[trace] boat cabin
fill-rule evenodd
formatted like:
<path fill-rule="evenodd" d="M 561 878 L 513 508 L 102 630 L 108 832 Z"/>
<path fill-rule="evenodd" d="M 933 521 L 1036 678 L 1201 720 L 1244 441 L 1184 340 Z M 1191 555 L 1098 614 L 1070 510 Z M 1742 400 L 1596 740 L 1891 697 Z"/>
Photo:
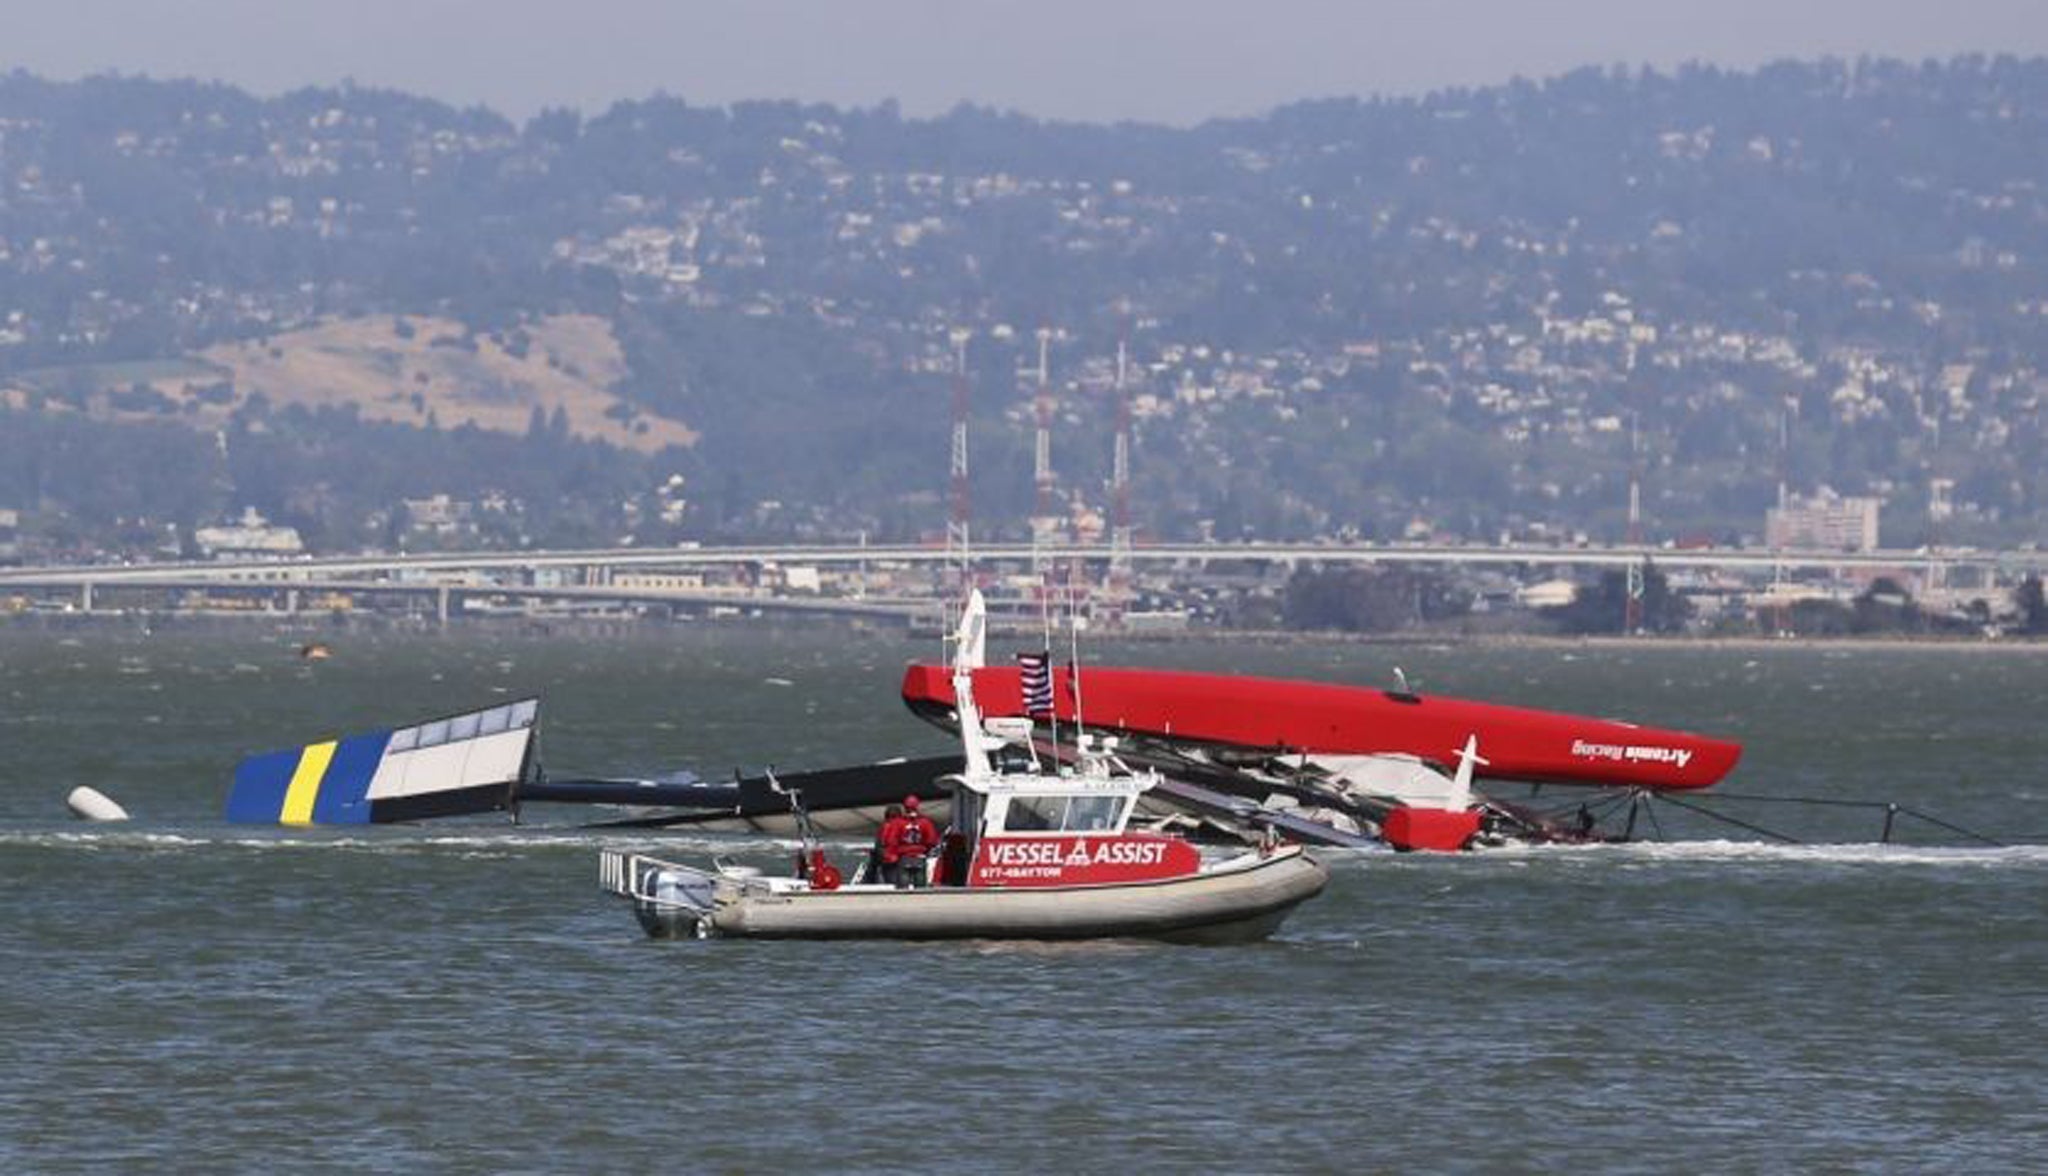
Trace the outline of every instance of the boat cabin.
<path fill-rule="evenodd" d="M 1073 764 L 1044 765 L 1030 742 L 1031 720 L 1004 717 L 985 720 L 979 756 L 970 758 L 964 771 L 939 781 L 952 794 L 952 818 L 946 838 L 938 884 L 974 887 L 1064 886 L 1156 880 L 1192 874 L 1200 868 L 1199 852 L 1181 837 L 1128 829 L 1139 797 L 1157 781 L 1152 773 L 1134 773 L 1115 758 L 1113 739 L 1084 744 Z"/>

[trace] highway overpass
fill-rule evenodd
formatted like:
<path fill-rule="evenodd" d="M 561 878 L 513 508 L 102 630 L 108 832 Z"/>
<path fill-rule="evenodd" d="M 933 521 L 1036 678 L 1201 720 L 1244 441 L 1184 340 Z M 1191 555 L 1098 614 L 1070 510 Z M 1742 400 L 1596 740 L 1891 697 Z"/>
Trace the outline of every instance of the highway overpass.
<path fill-rule="evenodd" d="M 363 581 L 427 580 L 468 572 L 576 570 L 602 586 L 608 571 L 639 569 L 692 570 L 736 566 L 943 565 L 949 554 L 936 546 L 804 545 L 462 552 L 113 565 L 106 564 L 0 569 L 0 586 L 179 585 L 288 580 L 357 586 Z M 1620 567 L 1648 558 L 1664 569 L 1777 571 L 1826 575 L 1864 570 L 1943 574 L 1972 571 L 2010 580 L 2048 567 L 2048 553 L 2028 550 L 1926 549 L 1855 552 L 1771 551 L 1754 549 L 1411 544 L 1401 545 L 1245 544 L 1164 544 L 1135 547 L 1130 556 L 1134 567 L 1195 567 L 1222 562 L 1358 564 L 1410 563 L 1600 569 Z M 1030 545 L 1014 544 L 976 547 L 973 558 L 979 565 L 1029 565 L 1035 555 Z M 1100 563 L 1110 556 L 1100 545 L 1045 548 L 1037 556 L 1061 564 L 1077 559 Z"/>

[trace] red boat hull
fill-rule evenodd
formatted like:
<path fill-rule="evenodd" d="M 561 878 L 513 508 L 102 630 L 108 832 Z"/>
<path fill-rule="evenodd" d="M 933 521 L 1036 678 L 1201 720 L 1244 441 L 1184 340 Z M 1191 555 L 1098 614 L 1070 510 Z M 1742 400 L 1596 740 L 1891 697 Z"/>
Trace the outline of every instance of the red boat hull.
<path fill-rule="evenodd" d="M 1679 790 L 1707 788 L 1721 780 L 1738 763 L 1741 745 L 1697 734 L 1532 709 L 1315 682 L 1230 675 L 1115 667 L 1088 667 L 1082 675 L 1083 703 L 1089 726 L 1149 737 L 1290 753 L 1406 754 L 1450 765 L 1468 737 L 1478 736 L 1480 755 L 1490 762 L 1474 775 L 1486 779 Z M 915 663 L 907 669 L 901 690 L 906 704 L 921 714 L 951 708 L 953 698 L 949 668 Z M 994 666 L 975 671 L 975 697 L 990 716 L 1023 714 L 1020 674 L 1016 667 Z M 1063 722 L 1072 722 L 1075 704 L 1065 668 L 1054 671 L 1055 712 Z"/>

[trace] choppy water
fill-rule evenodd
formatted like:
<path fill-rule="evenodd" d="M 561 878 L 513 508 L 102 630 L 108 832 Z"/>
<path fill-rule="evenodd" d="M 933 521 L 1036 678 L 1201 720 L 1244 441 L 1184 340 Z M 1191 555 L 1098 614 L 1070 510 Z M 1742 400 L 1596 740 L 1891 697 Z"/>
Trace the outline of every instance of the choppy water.
<path fill-rule="evenodd" d="M 1694 821 L 1684 843 L 1427 858 L 1338 856 L 1331 889 L 1260 947 L 653 943 L 593 884 L 599 843 L 734 850 L 731 840 L 676 841 L 476 823 L 335 833 L 247 830 L 218 822 L 229 769 L 242 753 L 538 689 L 547 695 L 546 758 L 558 772 L 813 765 L 946 747 L 894 701 L 899 666 L 928 646 L 842 633 L 696 630 L 631 640 L 343 637 L 332 662 L 301 664 L 286 638 L 0 634 L 0 1041 L 0 1168 L 720 1169 L 1796 1169 L 2038 1169 L 2048 1119 L 2048 849 L 1875 844 L 1876 818 L 1853 809 L 1803 819 L 1859 844 L 1776 847 Z M 1728 789 L 1907 802 L 1975 828 L 2038 831 L 2048 782 L 2048 656 L 2026 652 L 1217 646 L 1105 648 L 1102 658 L 1386 681 L 1396 660 L 1426 689 L 1687 726 L 1744 739 L 1750 751 Z M 62 796 L 77 782 L 101 786 L 139 817 L 128 827 L 84 827 L 62 818 Z"/>

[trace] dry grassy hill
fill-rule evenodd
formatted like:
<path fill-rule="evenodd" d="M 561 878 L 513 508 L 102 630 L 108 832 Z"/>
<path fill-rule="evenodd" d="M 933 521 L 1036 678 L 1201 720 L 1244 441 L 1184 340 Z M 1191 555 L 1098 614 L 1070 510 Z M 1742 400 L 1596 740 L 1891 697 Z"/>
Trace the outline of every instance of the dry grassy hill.
<path fill-rule="evenodd" d="M 573 435 L 639 451 L 694 444 L 698 434 L 679 422 L 642 413 L 607 390 L 626 373 L 623 355 L 607 321 L 594 316 L 564 314 L 497 335 L 472 335 L 458 322 L 436 318 L 383 316 L 329 322 L 257 340 L 218 345 L 187 361 L 112 365 L 31 374 L 0 394 L 0 403 L 27 404 L 32 387 L 48 394 L 64 384 L 92 389 L 83 399 L 89 414 L 103 418 L 172 417 L 208 428 L 257 393 L 275 406 L 354 407 L 363 418 L 447 429 L 467 424 L 497 432 L 524 433 L 536 407 L 550 415 L 560 408 Z M 133 389 L 139 384 L 166 398 L 152 405 L 136 403 Z"/>

